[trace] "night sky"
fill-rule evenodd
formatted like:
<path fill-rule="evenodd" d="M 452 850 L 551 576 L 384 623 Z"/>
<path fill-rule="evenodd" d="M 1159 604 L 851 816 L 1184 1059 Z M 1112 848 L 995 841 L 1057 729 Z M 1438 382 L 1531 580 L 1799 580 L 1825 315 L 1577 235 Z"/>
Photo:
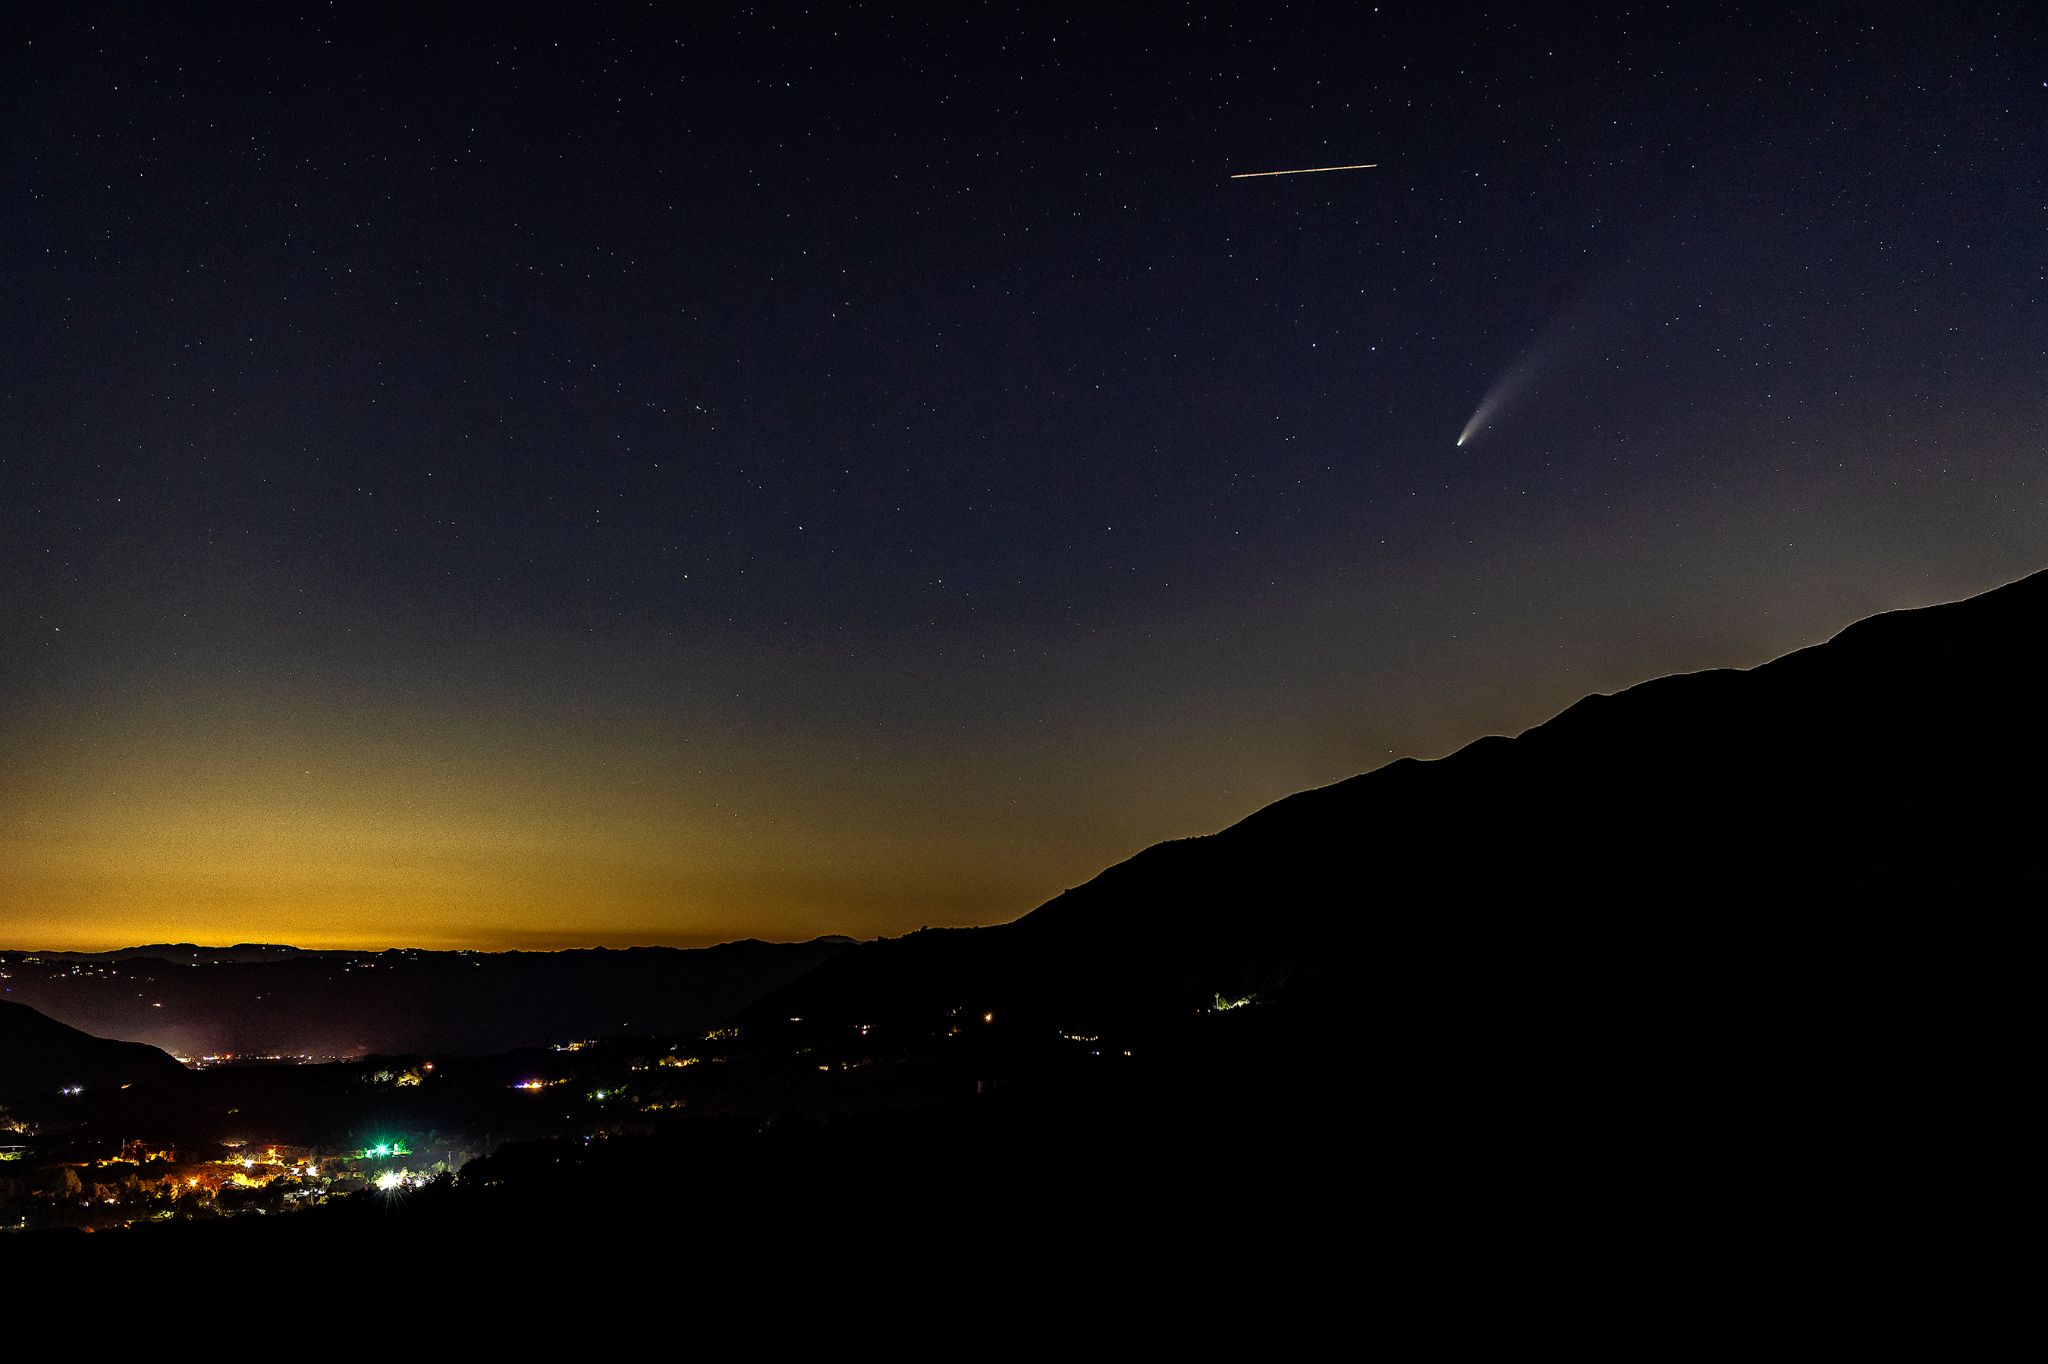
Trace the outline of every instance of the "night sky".
<path fill-rule="evenodd" d="M 1539 722 L 1577 697 L 1676 670 L 1756 664 L 1874 611 L 1965 595 L 2048 565 L 2048 27 L 2033 6 L 1495 7 L 1432 4 L 1110 12 L 1117 7 L 469 8 L 441 17 L 355 5 L 19 7 L 0 30 L 0 316 L 0 946 L 96 947 L 169 940 L 503 948 L 876 934 L 1006 920 L 1155 840 L 1211 831 L 1288 792 Z M 1233 181 L 1234 173 L 1357 161 L 1377 169 Z M 1401 849 L 1360 846 L 1360 888 Z"/>

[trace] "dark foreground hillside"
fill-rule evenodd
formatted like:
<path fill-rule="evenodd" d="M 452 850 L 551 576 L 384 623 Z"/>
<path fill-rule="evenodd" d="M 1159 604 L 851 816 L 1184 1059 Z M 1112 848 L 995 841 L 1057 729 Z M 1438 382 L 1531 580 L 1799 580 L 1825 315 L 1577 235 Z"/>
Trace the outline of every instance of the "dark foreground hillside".
<path fill-rule="evenodd" d="M 1292 1112 L 1349 1112 L 1379 1236 L 1466 1226 L 1470 1248 L 1524 1246 L 1526 1272 L 1583 1262 L 1588 1275 L 1663 1262 L 1722 1317 L 1833 1283 L 1904 1281 L 1890 1304 L 1968 1320 L 2035 1309 L 2048 1117 L 2035 1077 L 2048 1035 L 2048 707 L 2048 573 L 1963 602 L 1866 619 L 1826 643 L 1755 669 L 1671 677 L 1581 703 L 1517 739 L 1487 738 L 1439 762 L 1407 761 L 1275 804 L 1216 836 L 1154 847 L 1008 927 L 901 939 L 849 952 L 755 1009 L 754 1015 L 852 1016 L 958 1007 L 1037 1014 L 1061 1026 L 1109 1026 L 1248 996 L 1281 1006 L 1345 1058 Z"/>
<path fill-rule="evenodd" d="M 416 1192 L 358 1194 L 304 1214 L 156 1225 L 89 1236 L 38 1231 L 0 1241 L 40 1273 L 156 1277 L 181 1265 L 272 1264 L 345 1282 L 362 1268 L 472 1302 L 503 1302 L 497 1325 L 584 1304 L 632 1307 L 643 1330 L 682 1310 L 694 1335 L 819 1333 L 896 1341 L 987 1332 L 1213 1351 L 1238 1338 L 1294 1354 L 1344 1340 L 1360 1348 L 1463 1358 L 1470 1351 L 1549 1349 L 1631 1358 L 1788 1344 L 1884 1345 L 1915 1357 L 1957 1357 L 2032 1333 L 2041 1236 L 2024 1203 L 1916 1207 L 1911 1180 L 1872 1178 L 1868 1159 L 1823 1160 L 1791 1122 L 1675 1104 L 1654 1093 L 1576 1105 L 1477 1095 L 1485 1077 L 1426 1087 L 1342 1045 L 1310 1046 L 1304 1020 L 1247 1010 L 1133 1068 L 1027 1077 L 989 1093 L 833 1115 L 685 1117 L 644 1135 L 517 1144 Z"/>

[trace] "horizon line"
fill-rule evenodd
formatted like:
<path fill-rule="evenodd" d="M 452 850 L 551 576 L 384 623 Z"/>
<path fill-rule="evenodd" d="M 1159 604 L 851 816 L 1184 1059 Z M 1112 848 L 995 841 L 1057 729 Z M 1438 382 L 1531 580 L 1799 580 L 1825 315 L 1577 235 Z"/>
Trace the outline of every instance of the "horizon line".
<path fill-rule="evenodd" d="M 772 945 L 800 945 L 830 939 L 858 943 L 882 940 L 841 933 L 823 932 L 800 938 L 779 939 L 748 935 L 707 940 L 688 945 L 657 942 L 636 942 L 622 945 L 594 942 L 552 947 L 430 947 L 402 944 L 304 947 L 289 943 L 247 941 L 219 944 L 178 941 L 136 942 L 106 948 L 41 946 L 37 947 L 0 946 L 0 955 L 103 955 L 154 948 L 187 949 L 212 952 L 267 949 L 296 953 L 365 953 L 404 952 L 488 955 L 513 953 L 544 954 L 563 952 L 657 950 L 693 951 L 750 942 Z"/>

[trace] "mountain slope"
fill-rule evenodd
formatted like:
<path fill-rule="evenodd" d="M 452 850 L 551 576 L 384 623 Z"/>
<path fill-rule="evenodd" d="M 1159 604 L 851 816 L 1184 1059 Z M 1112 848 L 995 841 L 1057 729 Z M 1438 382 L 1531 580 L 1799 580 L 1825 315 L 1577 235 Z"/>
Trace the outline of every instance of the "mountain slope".
<path fill-rule="evenodd" d="M 52 1020 L 25 1005 L 0 1001 L 0 1099 L 46 1098 L 74 1085 L 88 1090 L 119 1087 L 132 1084 L 175 1083 L 189 1074 L 171 1056 L 143 1044 L 98 1038 Z"/>
<path fill-rule="evenodd" d="M 2044 903 L 2048 861 L 2034 852 L 2048 778 L 2048 573 L 1965 601 L 1865 619 L 1828 642 L 1753 669 L 1674 676 L 1582 702 L 1517 738 L 1485 738 L 1437 762 L 1405 761 L 1273 804 L 1217 835 L 1155 846 L 1008 926 L 914 935 L 849 951 L 762 1005 L 756 1013 L 864 1013 L 949 1006 L 1037 1008 L 1080 1020 L 1194 1010 L 1219 993 L 1261 991 L 1318 1006 L 1472 1011 L 1543 993 L 1546 973 L 1586 970 L 1595 959 L 1636 974 L 1739 934 L 1750 952 L 1821 951 L 1832 935 L 1850 934 L 1860 951 L 1923 942 L 1929 950 L 2038 944 L 2032 906 Z"/>
<path fill-rule="evenodd" d="M 1437 762 L 1405 761 L 1273 804 L 1217 835 L 1155 846 L 1004 927 L 916 935 L 852 949 L 750 1011 L 749 1021 L 999 1016 L 1024 1028 L 1121 1032 L 1143 1056 L 1171 1057 L 1183 1115 L 1150 1134 L 1151 1159 L 1172 1161 L 1218 1119 L 1252 1118 L 1232 1159 L 1210 1161 L 1188 1188 L 1261 1186 L 1297 1161 L 1324 1182 L 1317 1204 L 1415 1272 L 1406 1290 L 1431 1322 L 1560 1323 L 1573 1333 L 1629 1307 L 1674 1340 L 1709 1322 L 1756 1330 L 1782 1312 L 1829 1331 L 1868 1316 L 1873 1284 L 1892 1296 L 1885 1310 L 1951 1340 L 2048 1323 L 2040 1282 L 2048 1259 L 2048 1106 L 2037 1077 L 2048 1042 L 2048 573 L 1964 601 L 1869 618 L 1822 644 L 1751 669 L 1673 676 L 1581 702 L 1517 738 L 1485 738 Z M 1199 1020 L 1217 994 L 1249 994 L 1255 1006 Z M 1276 1203 L 1273 1243 L 1294 1236 Z"/>

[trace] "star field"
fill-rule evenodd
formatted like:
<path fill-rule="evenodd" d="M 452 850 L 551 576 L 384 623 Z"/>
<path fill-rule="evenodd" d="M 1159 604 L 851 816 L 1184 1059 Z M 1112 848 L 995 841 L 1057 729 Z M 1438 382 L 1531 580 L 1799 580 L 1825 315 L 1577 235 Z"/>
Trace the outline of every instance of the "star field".
<path fill-rule="evenodd" d="M 0 368 L 0 914 L 24 947 L 176 939 L 500 947 L 879 933 L 1008 919 L 1154 840 L 1210 831 L 1289 791 L 1538 722 L 1578 696 L 1673 670 L 1753 664 L 1875 611 L 1978 591 L 2048 561 L 2042 464 L 2048 56 L 2026 8 L 1728 6 L 1533 12 L 1437 5 L 1243 7 L 1118 16 L 1095 8 L 497 8 L 479 15 L 322 5 L 231 14 L 80 5 L 27 10 L 8 37 L 0 298 L 15 335 Z M 1358 173 L 1231 181 L 1238 171 L 1364 162 Z M 1509 375 L 1513 392 L 1462 448 L 1460 430 Z"/>

